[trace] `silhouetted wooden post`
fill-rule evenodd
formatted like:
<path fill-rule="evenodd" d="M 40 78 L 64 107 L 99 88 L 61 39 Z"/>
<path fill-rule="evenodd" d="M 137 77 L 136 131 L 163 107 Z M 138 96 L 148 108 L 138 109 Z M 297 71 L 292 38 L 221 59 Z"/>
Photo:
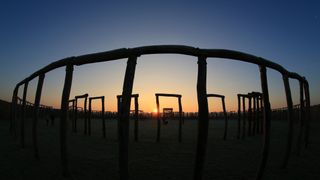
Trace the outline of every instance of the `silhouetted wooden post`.
<path fill-rule="evenodd" d="M 11 131 L 16 139 L 17 133 L 16 131 L 17 125 L 16 121 L 17 117 L 16 119 L 17 109 L 17 100 L 18 100 L 17 96 L 19 88 L 19 87 L 20 86 L 16 85 L 14 90 L 13 92 L 11 105 L 10 122 L 10 133 Z"/>
<path fill-rule="evenodd" d="M 255 94 L 253 94 L 252 99 L 253 106 L 252 119 L 252 128 L 253 126 L 252 130 L 252 134 L 254 137 L 256 132 L 257 118 L 257 114 L 256 103 L 257 95 Z"/>
<path fill-rule="evenodd" d="M 305 94 L 306 102 L 305 111 L 306 109 L 305 114 L 306 114 L 305 123 L 305 147 L 306 149 L 309 143 L 309 138 L 310 122 L 311 115 L 310 112 L 310 98 L 309 85 L 308 81 L 304 78 L 304 84 Z"/>
<path fill-rule="evenodd" d="M 34 151 L 34 155 L 36 159 L 39 159 L 38 140 L 37 137 L 38 136 L 37 131 L 37 124 L 39 116 L 39 108 L 41 96 L 43 84 L 45 76 L 46 75 L 42 74 L 39 76 L 38 83 L 35 98 L 34 105 L 33 122 L 32 131 L 33 141 Z"/>
<path fill-rule="evenodd" d="M 135 109 L 135 113 L 134 128 L 134 138 L 137 143 L 138 140 L 138 129 L 139 113 L 139 109 L 138 96 L 136 96 L 134 97 Z"/>
<path fill-rule="evenodd" d="M 60 146 L 61 158 L 62 168 L 62 172 L 65 177 L 69 176 L 68 160 L 67 147 L 67 122 L 68 108 L 68 104 L 70 93 L 72 83 L 73 71 L 73 65 L 69 63 L 66 67 L 66 71 L 64 85 L 62 95 L 61 105 L 60 122 Z"/>
<path fill-rule="evenodd" d="M 21 129 L 20 129 L 21 131 L 21 147 L 24 148 L 25 146 L 25 127 L 24 123 L 26 116 L 25 118 L 26 114 L 26 100 L 28 85 L 29 81 L 25 82 L 24 86 L 23 95 L 22 110 L 21 121 L 21 125 L 20 123 Z"/>
<path fill-rule="evenodd" d="M 293 104 L 292 100 L 290 87 L 288 75 L 287 74 L 283 74 L 283 79 L 285 90 L 287 105 L 287 110 L 288 130 L 287 145 L 286 147 L 284 159 L 281 167 L 286 169 L 288 162 L 291 152 L 292 141 L 293 127 Z"/>
<path fill-rule="evenodd" d="M 238 125 L 237 138 L 240 139 L 241 129 L 241 101 L 240 103 L 241 99 L 239 94 L 237 94 L 238 104 Z"/>
<path fill-rule="evenodd" d="M 299 80 L 299 85 L 300 101 L 300 105 L 299 122 L 299 131 L 297 143 L 297 155 L 300 156 L 301 152 L 301 145 L 303 132 L 304 126 L 305 109 L 304 106 L 305 105 L 304 100 L 304 94 L 303 81 Z"/>
<path fill-rule="evenodd" d="M 88 115 L 88 135 L 91 136 L 91 120 L 92 110 L 91 103 L 92 105 L 92 100 L 93 99 L 89 98 L 89 108 L 88 112 L 89 110 Z"/>
<path fill-rule="evenodd" d="M 85 97 L 84 104 L 84 134 L 87 134 L 88 132 L 88 126 L 87 111 L 87 97 Z"/>
<path fill-rule="evenodd" d="M 182 117 L 183 119 L 182 114 L 182 106 L 181 101 L 181 97 L 182 96 L 178 97 L 179 111 L 179 136 L 178 141 L 181 142 L 182 142 Z"/>
<path fill-rule="evenodd" d="M 251 134 L 252 128 L 252 96 L 250 95 L 248 95 L 249 104 L 248 105 L 248 136 L 249 136 L 253 135 Z"/>
<path fill-rule="evenodd" d="M 103 96 L 102 101 L 102 125 L 103 137 L 106 138 L 106 130 L 105 115 L 105 99 Z"/>
<path fill-rule="evenodd" d="M 192 178 L 195 180 L 201 180 L 203 175 L 204 164 L 206 155 L 207 148 L 208 130 L 209 121 L 208 112 L 208 106 L 207 95 L 206 84 L 207 68 L 206 57 L 198 57 L 198 68 L 197 87 L 198 109 L 198 130 L 197 145 L 195 163 L 194 177 Z"/>
<path fill-rule="evenodd" d="M 157 133 L 156 142 L 160 142 L 160 134 L 161 128 L 160 115 L 160 111 L 159 100 L 159 96 L 156 95 L 156 99 L 157 113 Z"/>
<path fill-rule="evenodd" d="M 269 153 L 270 137 L 271 117 L 271 112 L 269 98 L 268 86 L 267 77 L 266 67 L 261 65 L 260 66 L 261 86 L 263 99 L 264 109 L 263 114 L 264 112 L 263 119 L 263 130 L 264 128 L 263 141 L 262 156 L 258 169 L 256 177 L 256 180 L 260 180 L 262 178 L 266 165 Z"/>
<path fill-rule="evenodd" d="M 223 95 L 222 100 L 222 104 L 224 116 L 225 122 L 225 126 L 224 135 L 223 139 L 226 140 L 227 138 L 228 124 L 228 120 L 225 104 L 225 98 Z"/>
<path fill-rule="evenodd" d="M 129 119 L 130 107 L 131 97 L 134 79 L 135 70 L 137 59 L 137 57 L 133 56 L 132 56 L 128 58 L 125 76 L 124 80 L 122 96 L 122 100 L 120 112 L 119 131 L 119 170 L 120 180 L 129 180 L 128 163 L 128 153 L 129 149 L 128 145 L 129 137 Z"/>
<path fill-rule="evenodd" d="M 77 130 L 77 126 L 78 112 L 78 101 L 76 97 L 75 100 L 75 108 L 74 123 L 73 132 L 75 132 L 76 134 Z"/>
<path fill-rule="evenodd" d="M 242 140 L 243 139 L 245 138 L 246 130 L 246 109 L 245 100 L 245 96 L 242 96 L 242 101 L 243 111 L 242 115 L 243 125 Z"/>

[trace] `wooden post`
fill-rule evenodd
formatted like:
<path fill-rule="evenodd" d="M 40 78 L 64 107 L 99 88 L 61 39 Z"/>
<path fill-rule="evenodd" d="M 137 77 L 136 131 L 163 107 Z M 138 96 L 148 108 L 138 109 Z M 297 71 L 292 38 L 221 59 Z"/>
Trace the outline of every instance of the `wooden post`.
<path fill-rule="evenodd" d="M 256 133 L 257 117 L 257 113 L 256 104 L 257 100 L 256 102 L 257 97 L 254 93 L 252 97 L 253 105 L 252 120 L 252 128 L 253 126 L 252 130 L 252 134 L 254 137 Z"/>
<path fill-rule="evenodd" d="M 129 119 L 130 107 L 131 97 L 133 86 L 135 70 L 137 59 L 137 57 L 133 56 L 132 56 L 128 58 L 128 59 L 125 76 L 124 80 L 122 96 L 122 100 L 120 112 L 119 131 L 119 170 L 120 180 L 128 180 L 129 178 L 128 165 L 128 154 L 129 128 Z"/>
<path fill-rule="evenodd" d="M 10 132 L 13 133 L 13 134 L 15 138 L 17 134 L 16 129 L 17 127 L 16 123 L 17 101 L 17 96 L 19 88 L 19 87 L 17 84 L 13 92 L 11 105 L 10 120 Z"/>
<path fill-rule="evenodd" d="M 93 100 L 89 98 L 89 112 L 87 117 L 88 119 L 88 135 L 91 136 L 91 121 L 92 109 L 91 105 L 92 101 Z"/>
<path fill-rule="evenodd" d="M 77 126 L 78 112 L 78 101 L 76 97 L 75 100 L 75 113 L 74 124 L 74 128 L 73 130 L 76 134 L 77 130 Z"/>
<path fill-rule="evenodd" d="M 240 103 L 241 99 L 239 94 L 237 95 L 238 101 L 238 125 L 237 138 L 240 139 L 241 129 L 241 101 Z"/>
<path fill-rule="evenodd" d="M 228 124 L 228 120 L 225 104 L 225 99 L 226 98 L 222 97 L 222 106 L 224 115 L 225 123 L 224 137 L 223 138 L 225 141 L 227 138 Z"/>
<path fill-rule="evenodd" d="M 36 159 L 39 159 L 38 140 L 37 135 L 38 137 L 37 130 L 37 124 L 39 116 L 39 108 L 41 96 L 43 84 L 45 76 L 46 75 L 42 74 L 39 76 L 38 83 L 35 98 L 34 105 L 33 122 L 32 131 L 33 141 L 34 151 L 34 155 Z"/>
<path fill-rule="evenodd" d="M 106 138 L 106 131 L 105 116 L 105 97 L 102 97 L 102 127 L 103 137 Z"/>
<path fill-rule="evenodd" d="M 156 95 L 156 99 L 157 113 L 157 133 L 156 142 L 160 142 L 160 134 L 161 128 L 160 115 L 160 111 L 159 100 L 159 96 Z"/>
<path fill-rule="evenodd" d="M 62 95 L 61 104 L 60 123 L 60 145 L 61 159 L 62 169 L 62 173 L 65 177 L 69 176 L 68 160 L 67 147 L 67 118 L 68 104 L 70 93 L 72 83 L 73 71 L 73 65 L 69 63 L 66 67 L 66 71 L 64 85 Z"/>
<path fill-rule="evenodd" d="M 86 135 L 88 132 L 88 127 L 87 112 L 87 97 L 85 97 L 84 104 L 84 134 Z"/>
<path fill-rule="evenodd" d="M 252 128 L 252 96 L 250 95 L 248 95 L 249 104 L 248 105 L 248 136 L 249 136 L 253 135 L 251 134 Z"/>
<path fill-rule="evenodd" d="M 22 109 L 21 122 L 20 127 L 21 125 L 21 135 L 20 133 L 21 137 L 21 147 L 24 148 L 25 146 L 25 127 L 24 122 L 26 118 L 25 115 L 26 117 L 26 100 L 28 85 L 29 82 L 25 82 L 24 86 L 23 95 Z"/>
<path fill-rule="evenodd" d="M 197 145 L 195 163 L 194 175 L 193 179 L 196 180 L 201 180 L 203 175 L 204 164 L 206 155 L 207 148 L 208 130 L 209 121 L 208 112 L 208 105 L 206 87 L 207 65 L 206 61 L 206 57 L 204 57 L 200 56 L 199 58 L 198 56 L 198 68 L 197 87 L 198 109 L 198 130 Z"/>
<path fill-rule="evenodd" d="M 261 101 L 260 96 L 257 96 L 257 118 L 256 116 L 257 123 L 256 121 L 257 125 L 257 134 L 260 134 L 261 133 L 260 129 L 261 131 L 260 125 L 261 127 L 261 116 L 260 101 Z"/>
<path fill-rule="evenodd" d="M 293 104 L 292 100 L 290 87 L 288 75 L 284 74 L 283 73 L 283 78 L 285 90 L 287 105 L 287 111 L 288 129 L 287 143 L 284 159 L 281 168 L 283 168 L 283 169 L 287 167 L 288 162 L 291 152 L 292 141 L 293 127 Z"/>
<path fill-rule="evenodd" d="M 301 152 L 301 145 L 303 132 L 304 126 L 305 109 L 304 106 L 305 105 L 304 102 L 304 92 L 303 83 L 300 79 L 299 81 L 300 97 L 300 105 L 299 122 L 299 131 L 297 143 L 297 155 L 300 156 Z"/>
<path fill-rule="evenodd" d="M 243 119 L 242 117 L 243 122 L 243 126 L 242 139 L 246 138 L 245 137 L 246 131 L 246 111 L 245 100 L 245 96 L 242 96 L 242 100 L 243 112 L 243 117 L 242 115 Z"/>
<path fill-rule="evenodd" d="M 181 97 L 182 96 L 178 97 L 179 111 L 179 130 L 178 134 L 179 132 L 178 141 L 181 142 L 182 142 L 182 117 L 183 119 L 182 114 L 182 108 Z"/>
<path fill-rule="evenodd" d="M 255 179 L 258 180 L 260 180 L 262 178 L 266 165 L 269 154 L 270 137 L 271 117 L 271 112 L 269 98 L 268 85 L 267 78 L 266 67 L 261 65 L 260 67 L 261 85 L 263 100 L 264 107 L 263 116 L 263 133 L 264 131 L 263 142 L 262 155 L 260 163 L 258 169 L 257 174 Z"/>
<path fill-rule="evenodd" d="M 134 129 L 134 138 L 137 143 L 138 140 L 138 126 L 139 114 L 139 110 L 138 97 L 136 96 L 134 97 L 135 109 L 135 114 Z"/>
<path fill-rule="evenodd" d="M 305 148 L 307 148 L 309 143 L 309 139 L 310 125 L 310 120 L 311 116 L 310 109 L 310 100 L 309 85 L 307 80 L 305 78 L 304 80 L 305 96 L 306 100 L 305 113 L 306 116 L 305 121 Z"/>

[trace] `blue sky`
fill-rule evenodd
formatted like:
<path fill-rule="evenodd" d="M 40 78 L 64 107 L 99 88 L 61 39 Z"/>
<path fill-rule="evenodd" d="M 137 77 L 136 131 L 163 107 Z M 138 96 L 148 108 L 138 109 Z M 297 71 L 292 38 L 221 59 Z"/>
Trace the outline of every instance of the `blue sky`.
<path fill-rule="evenodd" d="M 307 77 L 310 82 L 312 104 L 320 104 L 320 74 L 319 70 L 320 64 L 319 56 L 320 52 L 320 1 L 314 1 L 183 1 L 63 1 L 11 1 L 1 1 L 0 12 L 1 27 L 0 40 L 1 67 L 0 74 L 0 98 L 9 101 L 15 84 L 35 71 L 52 62 L 65 57 L 110 50 L 118 48 L 162 44 L 178 44 L 204 48 L 232 49 L 249 53 L 269 59 L 282 65 L 289 70 Z M 138 62 L 134 91 L 146 93 L 144 100 L 152 98 L 156 91 L 162 91 L 185 94 L 185 102 L 187 110 L 195 110 L 189 102 L 196 100 L 195 92 L 196 62 L 193 57 L 170 55 L 156 56 L 142 56 Z M 208 65 L 208 92 L 224 94 L 230 98 L 227 104 L 232 110 L 236 93 L 244 93 L 254 90 L 260 91 L 259 76 L 257 67 L 250 64 L 211 59 Z M 76 72 L 71 96 L 87 92 L 94 95 L 105 95 L 111 100 L 110 110 L 114 109 L 114 95 L 121 93 L 121 88 L 125 66 L 125 60 L 121 61 L 79 67 Z M 62 87 L 64 70 L 60 69 L 49 74 L 45 82 L 44 96 L 41 103 L 58 105 Z M 273 107 L 283 106 L 285 101 L 281 76 L 273 71 L 268 71 L 271 96 Z M 30 87 L 29 100 L 32 102 L 36 81 Z M 298 83 L 291 81 L 294 96 L 298 91 Z M 149 112 L 150 103 L 145 105 L 144 109 Z M 293 102 L 298 103 L 296 95 Z"/>

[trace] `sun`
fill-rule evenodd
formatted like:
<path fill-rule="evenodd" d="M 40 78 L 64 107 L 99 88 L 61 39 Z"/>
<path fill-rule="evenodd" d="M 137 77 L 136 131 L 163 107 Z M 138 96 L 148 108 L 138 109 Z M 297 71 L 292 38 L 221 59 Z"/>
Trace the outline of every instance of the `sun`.
<path fill-rule="evenodd" d="M 155 109 L 154 107 L 153 112 L 156 113 L 158 112 L 156 107 Z"/>

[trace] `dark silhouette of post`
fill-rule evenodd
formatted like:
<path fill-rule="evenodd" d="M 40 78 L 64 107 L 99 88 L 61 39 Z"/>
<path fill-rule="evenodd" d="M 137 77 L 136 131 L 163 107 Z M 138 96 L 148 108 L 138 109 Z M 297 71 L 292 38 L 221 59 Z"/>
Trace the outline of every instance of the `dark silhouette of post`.
<path fill-rule="evenodd" d="M 87 134 L 87 128 L 88 130 L 87 126 L 88 122 L 87 121 L 87 100 L 89 95 L 86 92 L 86 94 L 75 96 L 75 101 L 76 99 L 75 104 L 76 104 L 75 109 L 76 109 L 75 112 L 75 131 L 73 132 L 77 132 L 77 126 L 76 128 L 78 116 L 78 99 L 84 99 L 84 109 L 83 107 L 84 113 L 84 134 Z"/>
<path fill-rule="evenodd" d="M 102 132 L 104 139 L 106 136 L 106 132 L 105 121 L 104 112 L 105 114 L 104 104 L 105 96 L 99 96 L 95 97 L 90 97 L 89 100 L 89 107 L 88 124 L 88 135 L 91 136 L 91 124 L 92 108 L 92 100 L 99 100 L 100 98 L 101 102 L 101 109 L 102 125 Z"/>
<path fill-rule="evenodd" d="M 292 141 L 293 129 L 293 105 L 290 88 L 289 79 L 288 75 L 284 74 L 283 77 L 283 79 L 285 90 L 287 105 L 287 110 L 288 116 L 287 114 L 288 126 L 287 145 L 286 144 L 285 154 L 283 162 L 281 166 L 281 168 L 286 168 L 288 163 L 291 152 Z"/>
<path fill-rule="evenodd" d="M 204 164 L 206 155 L 207 147 L 208 131 L 209 119 L 208 112 L 209 114 L 208 107 L 206 84 L 207 68 L 206 57 L 202 56 L 198 57 L 198 68 L 197 87 L 198 109 L 198 131 L 197 144 L 195 162 L 194 176 L 193 179 L 196 180 L 201 180 L 203 175 Z"/>
<path fill-rule="evenodd" d="M 262 177 L 266 167 L 267 161 L 269 154 L 270 137 L 271 117 L 271 112 L 269 98 L 268 86 L 267 77 L 266 67 L 262 65 L 260 65 L 260 70 L 261 86 L 263 98 L 263 104 L 264 109 L 263 114 L 264 112 L 263 119 L 263 133 L 264 131 L 263 137 L 263 141 L 262 156 L 258 169 L 256 177 L 256 180 L 260 180 Z"/>
<path fill-rule="evenodd" d="M 124 80 L 122 96 L 122 100 L 120 110 L 119 127 L 118 131 L 119 143 L 119 172 L 120 180 L 128 180 L 129 178 L 128 161 L 128 154 L 129 148 L 128 144 L 129 140 L 129 118 L 130 108 L 131 98 L 133 86 L 135 70 L 137 61 L 137 57 L 135 56 L 131 56 L 128 58 L 125 76 Z"/>
<path fill-rule="evenodd" d="M 42 74 L 39 76 L 38 83 L 35 98 L 34 104 L 33 121 L 32 131 L 33 141 L 34 151 L 34 155 L 36 159 L 39 159 L 38 140 L 37 135 L 38 137 L 37 130 L 37 124 L 39 116 L 39 108 L 41 96 L 42 89 L 45 76 L 46 75 Z"/>
<path fill-rule="evenodd" d="M 297 155 L 300 156 L 301 152 L 302 137 L 303 133 L 305 117 L 305 109 L 304 92 L 303 81 L 299 80 L 299 87 L 300 103 L 299 120 L 299 131 L 297 143 Z"/>
<path fill-rule="evenodd" d="M 179 120 L 178 137 L 178 141 L 181 142 L 182 142 L 182 123 L 183 119 L 182 115 L 183 111 L 182 109 L 181 98 L 182 96 L 179 94 L 174 94 L 160 93 L 156 93 L 155 96 L 156 96 L 157 112 L 157 135 L 156 142 L 159 142 L 160 140 L 160 125 L 161 127 L 160 118 L 160 110 L 159 97 L 174 97 L 178 98 L 179 114 Z"/>
<path fill-rule="evenodd" d="M 225 105 L 225 96 L 216 94 L 207 94 L 207 97 L 214 97 L 221 98 L 223 111 L 225 123 L 225 126 L 223 138 L 225 141 L 227 137 L 228 123 L 228 119 L 226 110 Z"/>
<path fill-rule="evenodd" d="M 248 134 L 247 132 L 248 136 L 250 136 L 252 135 L 251 131 L 252 133 L 252 97 L 249 93 L 247 97 L 248 97 Z"/>
<path fill-rule="evenodd" d="M 72 83 L 73 71 L 73 65 L 69 64 L 66 67 L 66 71 L 64 85 L 62 95 L 61 104 L 60 123 L 60 146 L 61 156 L 62 172 L 65 177 L 69 176 L 68 160 L 67 147 L 67 120 L 69 100 L 70 92 Z"/>
<path fill-rule="evenodd" d="M 305 144 L 305 148 L 307 148 L 309 144 L 309 140 L 310 124 L 310 120 L 311 116 L 310 111 L 310 97 L 309 86 L 308 82 L 304 77 L 304 82 L 305 96 L 306 100 L 305 113 L 306 116 L 305 121 L 305 138 L 304 136 Z"/>
<path fill-rule="evenodd" d="M 17 135 L 17 121 L 16 123 L 17 119 L 17 103 L 18 99 L 17 95 L 18 93 L 19 87 L 20 86 L 16 85 L 14 91 L 13 91 L 11 107 L 10 120 L 10 133 L 11 131 L 16 139 Z"/>
<path fill-rule="evenodd" d="M 68 106 L 71 101 L 72 105 L 71 118 L 71 128 L 72 132 L 75 132 L 76 127 L 75 124 L 75 111 L 76 113 L 75 108 L 75 101 L 77 100 L 73 99 L 68 101 Z M 70 113 L 69 116 L 70 118 Z"/>
<path fill-rule="evenodd" d="M 132 93 L 131 98 L 134 98 L 134 113 L 135 111 L 134 118 L 134 139 L 137 143 L 138 139 L 138 129 L 139 113 L 139 104 L 138 102 L 139 94 L 133 94 Z M 121 107 L 122 99 L 122 95 L 118 95 L 117 97 L 118 107 Z M 118 111 L 119 113 L 119 108 Z"/>
<path fill-rule="evenodd" d="M 240 94 L 237 94 L 238 104 L 238 124 L 237 128 L 238 126 L 237 133 L 237 139 L 240 139 L 241 131 L 241 99 Z"/>
<path fill-rule="evenodd" d="M 21 139 L 21 147 L 24 148 L 25 146 L 25 127 L 24 123 L 25 125 L 26 113 L 26 100 L 28 85 L 29 82 L 27 81 L 24 85 L 23 95 L 22 108 L 21 122 L 20 126 L 21 126 L 20 128 L 21 132 L 20 132 L 21 137 L 20 141 Z"/>

